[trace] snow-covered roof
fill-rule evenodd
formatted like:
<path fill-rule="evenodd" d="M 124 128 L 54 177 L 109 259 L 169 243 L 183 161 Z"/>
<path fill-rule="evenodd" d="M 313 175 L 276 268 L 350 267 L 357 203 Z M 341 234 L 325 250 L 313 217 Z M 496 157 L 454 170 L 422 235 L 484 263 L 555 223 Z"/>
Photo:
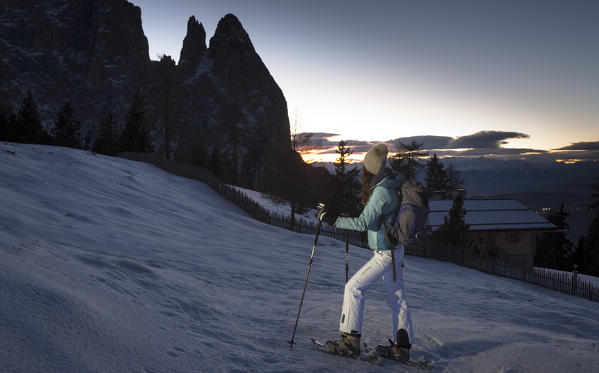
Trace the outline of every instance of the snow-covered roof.
<path fill-rule="evenodd" d="M 494 231 L 517 230 L 555 230 L 557 227 L 542 217 L 527 208 L 521 203 L 515 200 L 501 199 L 474 199 L 470 200 L 466 199 L 464 202 L 464 207 L 467 213 L 465 217 L 466 223 L 470 225 L 470 231 Z M 429 202 L 430 211 L 429 216 L 429 223 L 433 230 L 437 229 L 444 221 L 444 217 L 447 216 L 453 202 L 452 200 L 434 200 Z"/>

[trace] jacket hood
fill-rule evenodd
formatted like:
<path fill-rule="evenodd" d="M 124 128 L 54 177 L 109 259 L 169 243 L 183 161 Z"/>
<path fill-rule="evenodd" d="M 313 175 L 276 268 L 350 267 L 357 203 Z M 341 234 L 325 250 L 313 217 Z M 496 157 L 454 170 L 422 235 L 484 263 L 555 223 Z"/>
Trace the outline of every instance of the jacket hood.
<path fill-rule="evenodd" d="M 402 175 L 393 173 L 391 169 L 387 168 L 383 168 L 372 180 L 372 185 L 371 190 L 378 186 L 382 186 L 386 188 L 393 189 L 399 189 L 403 183 L 404 179 Z"/>
<path fill-rule="evenodd" d="M 402 204 L 411 204 L 415 206 L 419 206 L 428 205 L 428 201 L 426 195 L 424 192 L 425 188 L 420 182 L 411 181 L 403 184 L 401 188 L 402 198 Z"/>

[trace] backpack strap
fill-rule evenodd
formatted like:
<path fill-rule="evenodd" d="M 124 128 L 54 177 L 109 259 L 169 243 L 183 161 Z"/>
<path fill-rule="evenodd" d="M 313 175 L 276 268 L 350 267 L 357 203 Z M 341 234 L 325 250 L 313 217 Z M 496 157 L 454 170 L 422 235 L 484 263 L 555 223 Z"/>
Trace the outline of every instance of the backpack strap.
<path fill-rule="evenodd" d="M 389 223 L 385 217 L 381 225 L 381 230 L 383 234 L 385 241 L 389 244 L 391 248 L 392 264 L 393 282 L 396 282 L 396 268 L 395 253 L 395 249 L 397 242 L 394 243 L 391 239 L 389 235 L 390 229 L 386 228 Z M 402 207 L 400 206 L 399 212 L 396 208 L 392 213 L 391 216 L 395 221 L 401 212 Z M 401 202 L 401 193 L 399 193 L 398 197 Z"/>
<path fill-rule="evenodd" d="M 386 226 L 388 223 L 385 219 L 381 225 L 381 230 L 383 234 L 385 240 L 391 247 L 390 251 L 391 251 L 392 260 L 393 282 L 396 282 L 395 252 L 395 248 L 396 244 L 394 244 L 391 240 L 387 229 Z"/>
<path fill-rule="evenodd" d="M 385 240 L 389 245 L 393 249 L 397 244 L 396 240 L 392 240 L 390 234 L 394 227 L 390 224 L 394 224 L 398 217 L 401 212 L 401 206 L 398 206 L 391 212 L 389 216 L 385 217 L 382 217 L 381 230 L 383 234 Z M 392 222 L 389 222 L 389 218 L 391 218 Z"/>
<path fill-rule="evenodd" d="M 392 249 L 391 252 L 392 260 L 392 264 L 393 270 L 392 268 L 393 278 L 393 282 L 396 282 L 396 268 L 395 253 L 395 249 Z"/>
<path fill-rule="evenodd" d="M 415 215 L 411 225 L 408 230 L 408 236 L 409 238 L 413 237 L 416 232 L 417 222 L 418 224 L 418 218 L 419 218 L 416 213 L 416 208 L 413 204 L 409 203 L 407 203 L 402 205 L 400 211 L 400 216 L 403 211 L 408 210 L 412 211 Z"/>
<path fill-rule="evenodd" d="M 395 246 L 395 245 L 392 241 L 389 235 L 389 231 L 387 227 L 387 224 L 390 224 L 386 221 L 383 221 L 382 225 L 381 223 L 381 230 L 383 234 L 385 240 L 392 248 L 392 250 Z"/>

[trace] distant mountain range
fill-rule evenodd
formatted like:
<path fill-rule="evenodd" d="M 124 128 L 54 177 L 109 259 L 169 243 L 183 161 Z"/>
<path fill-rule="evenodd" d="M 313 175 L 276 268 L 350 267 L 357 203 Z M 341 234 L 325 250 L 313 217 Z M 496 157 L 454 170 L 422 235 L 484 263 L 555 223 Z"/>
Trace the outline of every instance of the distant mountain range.
<path fill-rule="evenodd" d="M 462 168 L 461 173 L 469 196 L 482 196 L 517 199 L 529 208 L 539 212 L 543 209 L 552 209 L 546 213 L 559 211 L 562 203 L 565 207 L 565 211 L 571 216 L 566 220 L 570 226 L 568 236 L 575 244 L 581 236 L 588 233 L 588 228 L 595 214 L 587 209 L 592 197 L 592 182 L 599 180 L 599 162 L 584 162 L 573 164 L 564 164 L 555 162 L 551 165 L 535 165 L 528 162 L 510 161 L 510 167 L 502 167 L 501 162 L 489 160 L 486 168 L 477 167 L 472 169 Z M 461 167 L 466 167 L 467 163 L 463 163 Z"/>
<path fill-rule="evenodd" d="M 446 158 L 442 160 L 446 166 L 450 165 L 460 172 L 468 195 L 472 197 L 485 197 L 504 196 L 509 194 L 525 196 L 530 208 L 537 209 L 544 207 L 558 207 L 561 202 L 582 207 L 591 200 L 591 185 L 594 179 L 599 179 L 599 162 L 583 162 L 572 164 L 553 162 L 536 163 L 532 162 L 515 160 L 508 160 L 481 157 L 479 158 Z M 327 168 L 330 173 L 334 172 L 333 163 L 319 162 L 314 164 Z M 555 197 L 555 201 L 549 201 L 548 195 Z M 356 163 L 355 167 L 361 167 L 361 163 Z M 423 172 L 419 177 L 424 178 Z"/>

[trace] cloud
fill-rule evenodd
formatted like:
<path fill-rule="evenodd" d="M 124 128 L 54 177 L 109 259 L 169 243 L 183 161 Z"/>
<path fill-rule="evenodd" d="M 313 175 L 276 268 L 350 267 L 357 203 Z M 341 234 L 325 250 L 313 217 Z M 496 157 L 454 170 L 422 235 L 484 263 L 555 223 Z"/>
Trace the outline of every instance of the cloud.
<path fill-rule="evenodd" d="M 316 148 L 322 154 L 335 153 L 335 150 L 338 144 L 341 139 L 330 140 L 330 138 L 339 137 L 339 134 L 331 133 L 308 133 L 312 135 L 307 145 Z M 368 151 L 376 142 L 371 142 L 369 141 L 345 139 L 346 143 L 346 146 L 350 147 L 354 153 L 360 153 Z"/>
<path fill-rule="evenodd" d="M 505 156 L 512 156 L 510 157 L 519 156 L 528 156 L 545 154 L 549 153 L 544 150 L 525 148 L 505 148 L 497 147 L 495 148 L 471 148 L 463 151 L 451 150 L 438 150 L 434 152 L 439 156 L 443 156 L 452 157 L 452 156 L 467 157 L 494 156 L 500 157 Z"/>
<path fill-rule="evenodd" d="M 426 150 L 439 149 L 456 149 L 460 148 L 479 149 L 502 149 L 501 146 L 507 144 L 507 139 L 516 138 L 529 138 L 530 136 L 526 134 L 517 132 L 493 131 L 480 131 L 473 134 L 455 138 L 444 136 L 416 136 L 399 138 L 391 141 L 396 145 L 400 142 L 406 144 L 410 144 L 413 140 L 417 143 L 422 144 L 422 148 Z"/>
<path fill-rule="evenodd" d="M 593 142 L 580 142 L 572 143 L 569 145 L 561 148 L 555 149 L 553 150 L 581 150 L 592 151 L 599 150 L 599 141 L 595 141 Z"/>
<path fill-rule="evenodd" d="M 319 132 L 306 132 L 310 134 L 311 134 L 313 139 L 322 139 L 324 140 L 331 137 L 340 136 L 340 134 L 333 133 Z"/>
<path fill-rule="evenodd" d="M 499 148 L 508 142 L 504 140 L 515 138 L 527 138 L 531 137 L 527 134 L 516 132 L 492 131 L 480 131 L 471 135 L 457 137 L 448 143 L 447 148 Z"/>
<path fill-rule="evenodd" d="M 426 151 L 434 151 L 439 155 L 443 154 L 450 155 L 482 155 L 486 154 L 499 155 L 512 155 L 539 151 L 531 149 L 505 149 L 500 146 L 507 143 L 506 139 L 517 138 L 530 138 L 527 134 L 516 132 L 492 131 L 481 131 L 474 134 L 455 138 L 444 136 L 434 136 L 430 135 L 406 137 L 397 138 L 392 140 L 384 141 L 392 152 L 399 151 L 399 143 L 408 144 L 415 142 L 422 145 L 422 149 Z M 338 137 L 338 134 L 330 133 L 313 133 L 310 145 L 318 148 L 321 154 L 334 153 L 338 143 L 338 139 L 334 141 L 328 139 Z M 346 140 L 348 146 L 353 150 L 354 154 L 365 153 L 374 145 L 380 141 Z M 437 150 L 444 149 L 457 149 L 459 148 L 467 148 L 472 150 L 468 152 L 442 152 Z"/>
<path fill-rule="evenodd" d="M 599 161 L 599 141 L 591 142 L 577 142 L 558 149 L 544 150 L 525 148 L 504 148 L 507 139 L 518 138 L 529 138 L 529 135 L 518 132 L 490 131 L 481 131 L 474 134 L 455 138 L 444 136 L 421 136 L 403 137 L 385 141 L 375 141 L 345 140 L 355 155 L 364 154 L 374 145 L 380 142 L 386 143 L 392 153 L 397 151 L 399 142 L 409 144 L 413 141 L 422 145 L 422 150 L 427 151 L 431 157 L 434 153 L 443 158 L 458 160 L 473 160 L 487 158 L 491 159 L 518 160 L 551 163 L 562 160 Z M 312 137 L 313 150 L 323 155 L 328 154 L 335 154 L 336 147 L 340 138 L 340 134 L 326 133 L 314 133 Z M 334 142 L 329 138 L 335 138 Z M 460 151 L 454 149 L 466 149 Z M 563 150 L 568 152 L 559 152 Z"/>
<path fill-rule="evenodd" d="M 394 145 L 393 149 L 397 150 L 398 144 L 400 142 L 404 144 L 409 144 L 413 142 L 413 141 L 419 144 L 423 144 L 422 147 L 424 149 L 445 149 L 450 142 L 454 140 L 454 138 L 445 136 L 432 136 L 420 136 L 404 137 L 395 139 L 390 141 Z"/>
<path fill-rule="evenodd" d="M 323 147 L 327 147 L 332 146 L 333 142 L 328 139 L 337 136 L 340 134 L 330 133 L 321 132 L 319 133 L 314 133 L 306 132 L 304 133 L 297 133 L 298 137 L 301 137 L 303 135 L 309 135 L 311 136 L 309 140 L 306 144 L 309 147 L 316 147 L 318 148 Z"/>

